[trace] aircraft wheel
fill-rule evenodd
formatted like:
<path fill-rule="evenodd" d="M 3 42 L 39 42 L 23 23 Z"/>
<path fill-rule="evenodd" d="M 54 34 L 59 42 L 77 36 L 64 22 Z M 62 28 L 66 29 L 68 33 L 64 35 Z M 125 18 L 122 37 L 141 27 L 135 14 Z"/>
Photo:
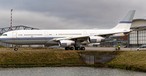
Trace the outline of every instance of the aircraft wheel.
<path fill-rule="evenodd" d="M 18 51 L 18 48 L 14 48 L 14 51 Z"/>

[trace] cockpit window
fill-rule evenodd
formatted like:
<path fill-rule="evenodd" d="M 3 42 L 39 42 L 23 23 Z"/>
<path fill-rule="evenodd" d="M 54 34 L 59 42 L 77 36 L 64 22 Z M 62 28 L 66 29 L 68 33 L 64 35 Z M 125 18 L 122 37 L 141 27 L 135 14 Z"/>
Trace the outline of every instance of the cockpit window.
<path fill-rule="evenodd" d="M 2 36 L 7 36 L 7 34 L 3 34 Z"/>

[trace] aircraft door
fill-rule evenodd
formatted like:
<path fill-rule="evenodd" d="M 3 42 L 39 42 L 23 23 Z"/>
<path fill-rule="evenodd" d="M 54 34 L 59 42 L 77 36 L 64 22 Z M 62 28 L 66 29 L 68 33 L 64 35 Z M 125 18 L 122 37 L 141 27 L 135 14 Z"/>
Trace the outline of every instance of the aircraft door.
<path fill-rule="evenodd" d="M 17 38 L 17 33 L 15 32 L 12 33 L 12 38 Z"/>

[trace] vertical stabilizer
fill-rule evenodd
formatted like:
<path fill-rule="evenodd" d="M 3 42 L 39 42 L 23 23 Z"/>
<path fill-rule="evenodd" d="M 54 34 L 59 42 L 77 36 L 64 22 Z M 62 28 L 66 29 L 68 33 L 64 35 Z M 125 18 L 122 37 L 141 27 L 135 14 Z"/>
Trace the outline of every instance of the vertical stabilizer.
<path fill-rule="evenodd" d="M 129 11 L 127 15 L 123 18 L 124 19 L 120 21 L 117 25 L 117 26 L 114 27 L 113 30 L 122 30 L 126 32 L 127 30 L 127 32 L 131 30 L 130 29 L 132 22 L 135 12 L 135 10 L 130 10 L 132 11 Z"/>

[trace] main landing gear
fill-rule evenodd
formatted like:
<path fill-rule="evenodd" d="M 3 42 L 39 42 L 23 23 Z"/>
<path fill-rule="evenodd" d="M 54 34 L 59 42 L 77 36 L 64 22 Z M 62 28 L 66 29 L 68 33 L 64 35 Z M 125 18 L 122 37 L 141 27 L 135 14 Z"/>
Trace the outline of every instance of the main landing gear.
<path fill-rule="evenodd" d="M 81 46 L 83 47 L 65 47 L 65 50 L 85 50 L 85 47 Z"/>
<path fill-rule="evenodd" d="M 85 50 L 85 48 L 81 43 L 80 41 L 76 40 L 75 39 L 75 44 L 64 48 L 66 49 L 64 50 Z"/>

